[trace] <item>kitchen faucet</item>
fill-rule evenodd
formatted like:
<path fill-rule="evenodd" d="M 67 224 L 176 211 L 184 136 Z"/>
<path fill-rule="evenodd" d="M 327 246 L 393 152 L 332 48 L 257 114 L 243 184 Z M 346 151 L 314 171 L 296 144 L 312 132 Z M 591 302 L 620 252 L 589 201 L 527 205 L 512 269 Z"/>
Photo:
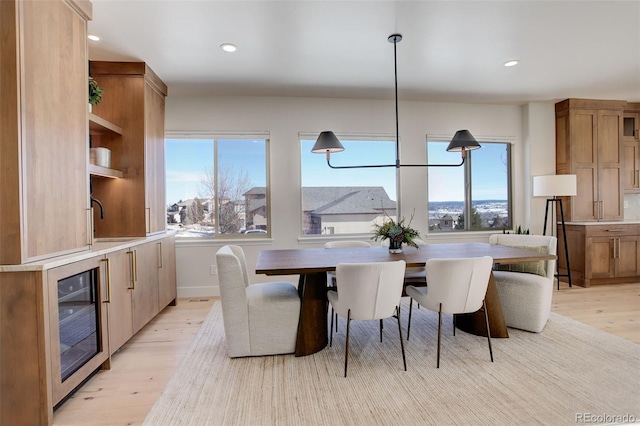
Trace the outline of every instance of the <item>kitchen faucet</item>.
<path fill-rule="evenodd" d="M 104 219 L 104 208 L 101 202 L 91 196 L 92 197 L 90 197 L 92 205 L 94 203 L 98 204 L 98 205 L 100 209 L 100 219 Z"/>

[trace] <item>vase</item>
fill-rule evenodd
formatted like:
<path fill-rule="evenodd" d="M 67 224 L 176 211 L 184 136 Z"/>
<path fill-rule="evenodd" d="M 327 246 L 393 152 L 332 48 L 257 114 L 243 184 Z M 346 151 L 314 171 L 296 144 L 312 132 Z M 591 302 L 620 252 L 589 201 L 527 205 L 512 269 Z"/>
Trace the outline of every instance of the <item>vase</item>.
<path fill-rule="evenodd" d="M 390 239 L 389 252 L 393 254 L 398 254 L 403 252 L 402 247 L 402 243 L 403 242 L 392 239 Z"/>

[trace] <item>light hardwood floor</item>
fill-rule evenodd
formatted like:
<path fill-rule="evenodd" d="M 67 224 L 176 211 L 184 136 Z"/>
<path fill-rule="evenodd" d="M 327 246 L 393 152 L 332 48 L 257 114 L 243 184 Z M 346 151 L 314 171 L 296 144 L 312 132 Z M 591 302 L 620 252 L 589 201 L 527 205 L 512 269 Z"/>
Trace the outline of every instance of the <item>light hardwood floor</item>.
<path fill-rule="evenodd" d="M 168 307 L 124 346 L 119 352 L 112 357 L 111 370 L 101 371 L 93 377 L 54 413 L 54 425 L 140 425 L 174 372 L 213 303 L 218 299 L 213 297 L 198 299 L 179 299 L 176 307 Z M 640 344 L 640 283 L 598 286 L 588 288 L 576 287 L 570 289 L 563 283 L 560 291 L 554 291 L 552 311 Z"/>

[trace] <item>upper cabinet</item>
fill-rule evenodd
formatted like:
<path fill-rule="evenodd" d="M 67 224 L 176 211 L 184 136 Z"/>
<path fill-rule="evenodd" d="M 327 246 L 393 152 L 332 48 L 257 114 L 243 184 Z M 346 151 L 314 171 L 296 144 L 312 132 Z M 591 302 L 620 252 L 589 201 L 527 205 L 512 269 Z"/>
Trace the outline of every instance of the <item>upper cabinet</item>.
<path fill-rule="evenodd" d="M 0 264 L 19 264 L 56 255 L 88 249 L 90 228 L 87 167 L 88 149 L 87 21 L 91 18 L 91 3 L 68 0 L 38 1 L 2 0 L 0 4 L 0 64 L 0 85 L 2 92 L 0 99 L 0 206 L 2 213 L 2 225 L 0 229 Z"/>
<path fill-rule="evenodd" d="M 94 207 L 94 237 L 140 237 L 166 231 L 166 215 L 164 171 L 164 118 L 167 87 L 153 71 L 143 62 L 107 62 L 91 61 L 89 73 L 104 90 L 102 101 L 93 108 L 93 114 L 120 128 L 121 135 L 91 133 L 91 147 L 106 147 L 111 149 L 112 169 L 123 174 L 120 179 L 108 179 L 93 173 L 91 181 L 92 196 L 103 205 L 103 215 Z"/>
<path fill-rule="evenodd" d="M 577 197 L 563 197 L 566 221 L 607 221 L 623 219 L 623 176 L 624 170 L 622 136 L 623 124 L 623 111 L 627 103 L 623 101 L 612 101 L 577 99 L 568 99 L 556 104 L 556 169 L 558 174 L 577 174 Z"/>
<path fill-rule="evenodd" d="M 625 109 L 623 120 L 623 142 L 624 174 L 624 193 L 640 193 L 640 122 L 640 103 L 629 103 Z"/>

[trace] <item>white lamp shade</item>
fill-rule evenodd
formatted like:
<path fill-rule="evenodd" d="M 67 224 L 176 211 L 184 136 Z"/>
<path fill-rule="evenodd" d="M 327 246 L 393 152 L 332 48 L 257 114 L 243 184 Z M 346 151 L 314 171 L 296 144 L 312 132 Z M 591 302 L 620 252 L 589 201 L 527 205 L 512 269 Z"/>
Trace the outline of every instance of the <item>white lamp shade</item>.
<path fill-rule="evenodd" d="M 533 197 L 543 196 L 549 197 L 556 196 L 577 196 L 577 182 L 576 175 L 570 174 L 564 174 L 560 175 L 553 175 L 533 176 Z"/>

